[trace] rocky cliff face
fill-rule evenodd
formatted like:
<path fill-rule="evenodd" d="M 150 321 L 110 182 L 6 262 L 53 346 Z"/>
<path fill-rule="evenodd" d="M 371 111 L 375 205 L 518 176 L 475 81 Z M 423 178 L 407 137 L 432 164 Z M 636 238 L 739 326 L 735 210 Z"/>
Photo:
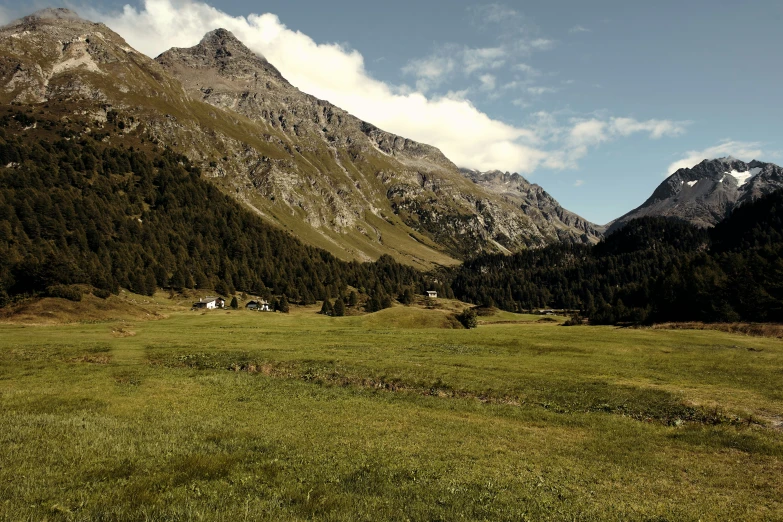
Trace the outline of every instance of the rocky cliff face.
<path fill-rule="evenodd" d="M 297 154 L 305 157 L 316 169 L 307 180 L 308 189 L 300 194 L 306 205 L 322 196 L 330 203 L 308 206 L 312 226 L 343 229 L 361 225 L 361 214 L 369 212 L 377 215 L 387 209 L 407 226 L 443 246 L 453 255 L 460 256 L 479 250 L 513 250 L 552 241 L 557 236 L 547 236 L 538 229 L 538 224 L 505 200 L 466 181 L 455 166 L 438 149 L 384 131 L 351 115 L 338 107 L 303 93 L 288 83 L 271 64 L 248 49 L 228 31 L 221 29 L 208 33 L 198 45 L 189 49 L 171 49 L 155 60 L 181 82 L 193 97 L 220 108 L 237 112 L 257 122 L 262 122 L 281 132 L 293 144 Z M 275 186 L 276 168 L 263 173 L 255 179 L 255 185 L 263 190 Z M 285 165 L 285 172 L 302 169 L 302 165 Z"/>
<path fill-rule="evenodd" d="M 539 229 L 548 237 L 557 237 L 561 242 L 592 244 L 597 243 L 603 236 L 604 228 L 594 224 L 577 215 L 565 209 L 549 194 L 539 185 L 531 183 L 517 173 L 512 173 L 497 171 L 482 172 L 466 169 L 461 169 L 462 173 L 475 183 L 488 191 L 499 195 L 516 206 L 536 223 Z"/>
<path fill-rule="evenodd" d="M 609 234 L 616 231 L 634 218 L 646 216 L 659 216 L 679 218 L 701 227 L 710 227 L 727 217 L 736 206 L 774 191 L 783 188 L 783 169 L 777 165 L 755 161 L 748 163 L 728 157 L 714 160 L 705 160 L 692 168 L 680 169 L 667 178 L 642 205 L 607 225 Z"/>
<path fill-rule="evenodd" d="M 468 179 L 436 148 L 388 133 L 290 85 L 273 65 L 250 51 L 228 31 L 218 29 L 207 34 L 197 47 L 169 50 L 154 61 L 130 48 L 124 40 L 105 26 L 83 20 L 71 11 L 59 9 L 39 12 L 0 29 L 0 101 L 57 113 L 60 118 L 86 122 L 80 133 L 104 133 L 108 124 L 120 122 L 120 132 L 106 132 L 105 140 L 170 147 L 190 157 L 212 181 L 265 218 L 310 243 L 347 259 L 370 260 L 389 253 L 401 261 L 423 267 L 447 263 L 479 251 L 511 251 L 587 234 L 582 222 L 563 214 L 556 225 L 540 207 L 533 213 L 508 196 Z"/>

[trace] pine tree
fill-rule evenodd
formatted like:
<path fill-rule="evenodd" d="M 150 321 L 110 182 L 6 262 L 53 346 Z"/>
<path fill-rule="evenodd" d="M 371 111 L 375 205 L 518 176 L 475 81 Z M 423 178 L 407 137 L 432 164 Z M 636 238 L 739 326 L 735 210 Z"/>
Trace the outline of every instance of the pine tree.
<path fill-rule="evenodd" d="M 230 307 L 235 310 L 238 308 L 238 301 L 236 297 L 237 296 L 233 296 L 231 301 L 230 303 Z"/>
<path fill-rule="evenodd" d="M 342 298 L 338 298 L 335 302 L 333 309 L 334 316 L 341 317 L 345 315 L 345 306 L 344 302 Z"/>
<path fill-rule="evenodd" d="M 333 308 L 328 299 L 324 299 L 321 309 L 319 313 L 323 314 L 324 315 L 332 315 L 333 313 Z"/>
<path fill-rule="evenodd" d="M 376 312 L 381 310 L 381 303 L 379 298 L 377 294 L 373 294 L 369 300 L 366 306 L 367 312 L 372 313 Z"/>

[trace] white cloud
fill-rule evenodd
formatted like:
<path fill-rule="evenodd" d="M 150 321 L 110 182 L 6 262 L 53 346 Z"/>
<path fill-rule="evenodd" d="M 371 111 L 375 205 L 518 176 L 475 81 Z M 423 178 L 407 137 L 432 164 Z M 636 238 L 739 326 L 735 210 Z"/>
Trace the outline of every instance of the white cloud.
<path fill-rule="evenodd" d="M 636 133 L 647 133 L 650 139 L 659 139 L 664 136 L 675 137 L 684 133 L 689 122 L 680 122 L 668 120 L 659 120 L 653 119 L 644 121 L 640 121 L 630 118 L 611 118 L 607 121 L 597 119 L 583 120 L 574 120 L 574 126 L 570 132 L 569 143 L 575 146 L 594 146 L 618 137 L 626 137 Z"/>
<path fill-rule="evenodd" d="M 732 156 L 745 161 L 749 161 L 760 157 L 763 153 L 761 146 L 763 144 L 756 142 L 746 142 L 726 140 L 718 144 L 700 151 L 691 150 L 685 153 L 685 157 L 669 165 L 664 175 L 669 176 L 681 168 L 691 168 L 706 159 L 713 159 L 728 156 Z"/>
<path fill-rule="evenodd" d="M 575 180 L 573 187 L 579 187 L 585 184 L 585 181 L 580 179 Z"/>
<path fill-rule="evenodd" d="M 609 139 L 609 135 L 607 131 L 608 124 L 606 122 L 594 119 L 585 121 L 577 122 L 573 127 L 569 133 L 568 142 L 572 147 L 576 148 L 590 146 L 595 146 Z"/>
<path fill-rule="evenodd" d="M 569 33 L 580 33 L 591 32 L 591 30 L 580 25 L 577 25 L 569 29 Z"/>
<path fill-rule="evenodd" d="M 465 49 L 463 54 L 464 66 L 464 73 L 469 74 L 482 69 L 495 69 L 505 64 L 506 50 L 500 47 L 493 47 L 491 48 Z"/>
<path fill-rule="evenodd" d="M 557 89 L 550 87 L 535 86 L 531 87 L 527 87 L 527 93 L 537 96 L 544 94 L 553 93 L 557 92 Z"/>
<path fill-rule="evenodd" d="M 403 68 L 403 72 L 414 75 L 419 78 L 431 80 L 440 80 L 455 69 L 455 60 L 445 56 L 432 56 L 411 61 Z"/>
<path fill-rule="evenodd" d="M 649 120 L 641 122 L 630 118 L 612 118 L 612 131 L 622 136 L 626 136 L 638 132 L 649 132 L 651 138 L 658 139 L 664 136 L 674 137 L 685 133 L 685 127 L 691 122 L 674 122 L 666 120 Z"/>
<path fill-rule="evenodd" d="M 479 23 L 484 24 L 500 24 L 518 20 L 522 17 L 517 11 L 502 4 L 493 3 L 484 5 L 476 6 L 469 8 L 476 16 Z"/>
<path fill-rule="evenodd" d="M 529 77 L 537 77 L 541 75 L 540 71 L 527 64 L 523 63 L 517 63 L 513 68 L 524 73 Z"/>
<path fill-rule="evenodd" d="M 556 43 L 552 40 L 542 38 L 538 38 L 531 41 L 530 44 L 531 47 L 538 50 L 547 50 L 552 48 Z"/>
<path fill-rule="evenodd" d="M 554 116 L 533 118 L 529 127 L 511 125 L 491 118 L 476 108 L 467 98 L 468 91 L 450 92 L 441 96 L 426 96 L 426 90 L 388 84 L 372 78 L 365 69 L 364 60 L 360 53 L 332 43 L 317 43 L 305 34 L 288 28 L 273 14 L 231 16 L 207 4 L 192 0 L 144 0 L 141 8 L 125 5 L 121 13 L 112 13 L 86 10 L 80 14 L 88 18 L 102 21 L 119 33 L 134 47 L 152 57 L 172 47 L 189 47 L 197 44 L 206 32 L 222 27 L 231 31 L 252 50 L 266 57 L 296 87 L 319 98 L 327 100 L 361 118 L 391 132 L 438 147 L 459 166 L 484 170 L 497 169 L 528 173 L 540 167 L 558 169 L 573 168 L 592 146 L 640 131 L 655 137 L 675 134 L 682 124 L 660 120 L 639 121 L 622 118 L 559 123 Z M 437 82 L 450 71 L 472 63 L 464 60 L 452 63 L 447 60 L 422 61 L 410 66 L 423 81 Z M 500 60 L 503 54 L 494 48 L 476 49 L 472 56 L 483 56 Z M 479 78 L 486 90 L 497 88 L 496 76 L 485 72 Z M 495 5 L 486 16 L 493 20 L 500 12 Z M 514 103 L 524 107 L 524 99 Z"/>
<path fill-rule="evenodd" d="M 448 44 L 442 46 L 427 57 L 410 60 L 402 69 L 403 73 L 416 77 L 416 87 L 423 92 L 427 92 L 440 86 L 448 80 L 458 74 L 469 76 L 487 70 L 497 69 L 505 65 L 507 52 L 503 47 L 471 48 L 465 47 L 454 44 Z"/>
<path fill-rule="evenodd" d="M 495 89 L 496 85 L 496 77 L 490 74 L 486 74 L 479 77 L 480 82 L 481 80 L 481 90 L 491 91 Z"/>

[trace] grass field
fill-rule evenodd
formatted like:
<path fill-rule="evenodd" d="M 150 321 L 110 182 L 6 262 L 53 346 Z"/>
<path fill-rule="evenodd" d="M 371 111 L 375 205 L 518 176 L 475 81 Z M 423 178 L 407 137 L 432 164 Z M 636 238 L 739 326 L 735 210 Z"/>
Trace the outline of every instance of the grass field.
<path fill-rule="evenodd" d="M 0 520 L 783 520 L 783 341 L 714 331 L 561 327 L 558 322 L 537 322 L 540 317 L 499 314 L 472 331 L 454 328 L 447 311 L 397 307 L 372 315 L 338 318 L 316 315 L 317 308 L 297 309 L 288 315 L 236 311 L 194 312 L 169 305 L 163 319 L 40 325 L 0 323 Z M 161 313 L 167 304 L 160 298 L 144 305 Z"/>

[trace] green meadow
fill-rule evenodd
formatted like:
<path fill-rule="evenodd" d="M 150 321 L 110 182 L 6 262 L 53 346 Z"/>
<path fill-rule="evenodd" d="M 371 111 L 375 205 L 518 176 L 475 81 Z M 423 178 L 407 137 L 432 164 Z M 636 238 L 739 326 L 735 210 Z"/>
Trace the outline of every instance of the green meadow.
<path fill-rule="evenodd" d="M 447 311 L 398 306 L 372 315 L 332 318 L 315 314 L 319 307 L 294 309 L 290 315 L 236 311 L 195 312 L 157 300 L 165 315 L 156 320 L 108 320 L 67 324 L 0 324 L 0 520 L 534 520 L 782 520 L 783 516 L 783 346 L 782 340 L 702 330 L 625 329 L 612 327 L 563 327 L 559 319 L 498 313 L 471 330 L 458 329 Z"/>

